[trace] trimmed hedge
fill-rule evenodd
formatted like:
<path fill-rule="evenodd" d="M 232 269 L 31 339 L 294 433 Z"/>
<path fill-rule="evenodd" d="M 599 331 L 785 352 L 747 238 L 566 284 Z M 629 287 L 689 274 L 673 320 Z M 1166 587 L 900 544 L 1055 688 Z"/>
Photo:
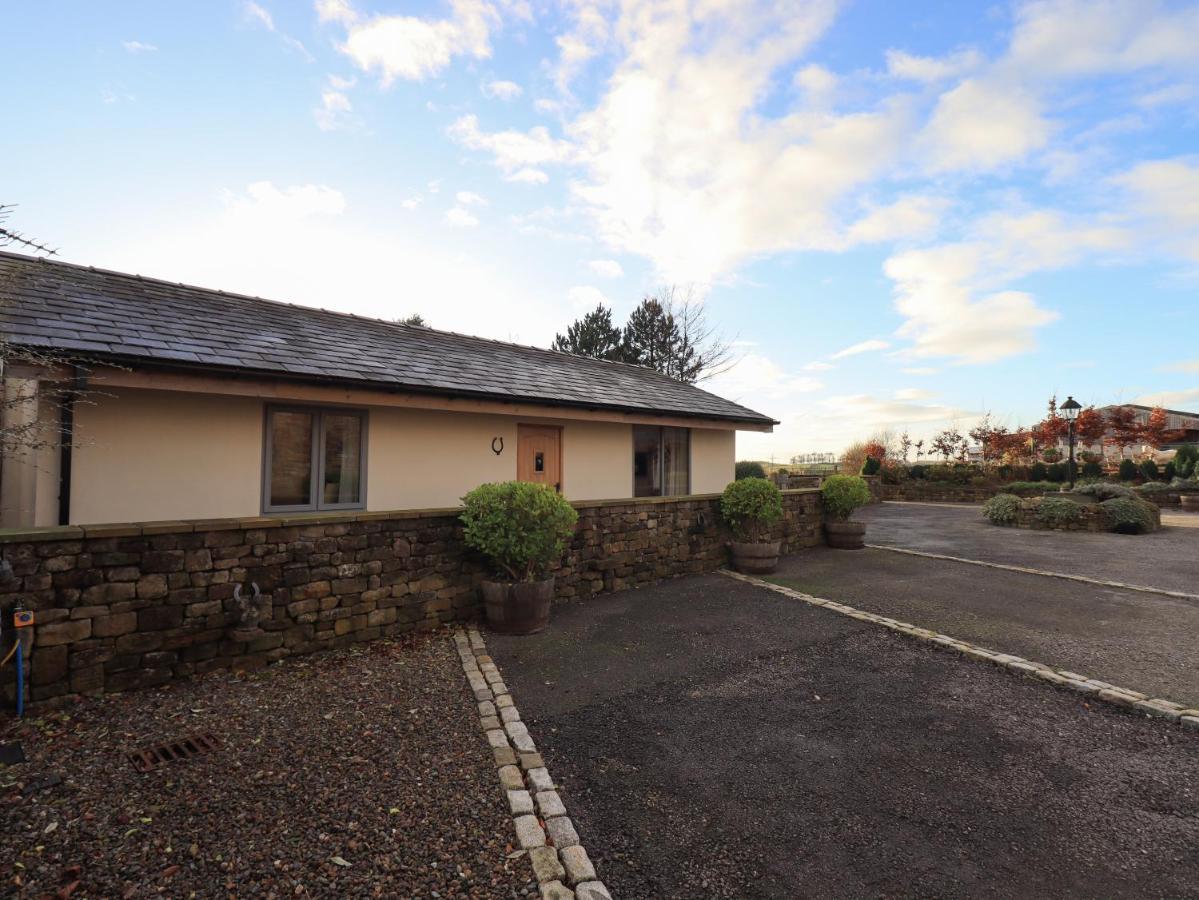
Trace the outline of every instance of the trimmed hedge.
<path fill-rule="evenodd" d="M 1104 501 L 1100 504 L 1106 519 L 1110 531 L 1122 534 L 1141 534 L 1154 531 L 1156 527 L 1153 507 L 1145 501 L 1139 499 L 1126 497 L 1118 497 Z"/>
<path fill-rule="evenodd" d="M 1020 498 L 1012 494 L 1003 493 L 995 496 L 984 503 L 981 513 L 994 524 L 1001 525 L 1014 524 L 1017 518 L 1020 505 Z"/>

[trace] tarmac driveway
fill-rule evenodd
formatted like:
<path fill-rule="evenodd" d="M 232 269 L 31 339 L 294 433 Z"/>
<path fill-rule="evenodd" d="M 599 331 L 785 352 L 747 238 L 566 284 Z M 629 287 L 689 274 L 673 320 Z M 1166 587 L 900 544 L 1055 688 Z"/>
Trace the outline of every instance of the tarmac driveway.
<path fill-rule="evenodd" d="M 488 645 L 544 755 L 601 876 L 616 897 L 1093 896 L 1196 896 L 1199 875 L 1199 734 L 1109 707 L 1057 689 L 721 575 L 693 577 L 556 607 L 549 631 L 530 637 L 487 636 Z"/>
<path fill-rule="evenodd" d="M 1164 529 L 1150 535 L 1127 535 L 1042 531 L 994 526 L 982 517 L 980 506 L 886 502 L 860 510 L 855 517 L 869 523 L 866 539 L 869 543 L 1031 568 L 1190 593 L 1199 594 L 1199 527 L 1181 527 L 1180 523 L 1199 524 L 1199 516 L 1176 513 L 1164 515 Z"/>

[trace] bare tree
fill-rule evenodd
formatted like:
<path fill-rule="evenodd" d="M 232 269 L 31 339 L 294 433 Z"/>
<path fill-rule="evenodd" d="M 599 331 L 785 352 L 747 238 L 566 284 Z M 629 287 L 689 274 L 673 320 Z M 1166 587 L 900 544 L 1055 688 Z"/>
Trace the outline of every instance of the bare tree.
<path fill-rule="evenodd" d="M 658 292 L 658 298 L 674 321 L 677 334 L 677 348 L 667 374 L 681 381 L 693 383 L 725 373 L 736 364 L 731 345 L 708 320 L 705 305 L 696 295 L 693 287 L 680 288 L 674 285 L 662 287 Z"/>

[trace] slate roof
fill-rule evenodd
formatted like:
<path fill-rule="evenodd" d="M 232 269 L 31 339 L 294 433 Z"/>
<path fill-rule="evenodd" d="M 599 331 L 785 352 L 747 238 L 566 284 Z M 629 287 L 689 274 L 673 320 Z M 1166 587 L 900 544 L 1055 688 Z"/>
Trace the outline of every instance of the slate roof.
<path fill-rule="evenodd" d="M 246 372 L 322 383 L 337 382 L 433 394 L 734 421 L 758 426 L 773 424 L 773 419 L 703 390 L 640 367 L 573 356 L 569 354 L 213 290 L 0 251 L 0 329 L 12 344 L 137 365 L 152 365 Z"/>

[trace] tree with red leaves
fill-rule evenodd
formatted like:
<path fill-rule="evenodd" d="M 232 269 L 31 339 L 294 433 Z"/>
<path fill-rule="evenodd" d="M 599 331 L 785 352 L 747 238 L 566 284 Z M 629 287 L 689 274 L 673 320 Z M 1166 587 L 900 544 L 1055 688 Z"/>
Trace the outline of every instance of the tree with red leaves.
<path fill-rule="evenodd" d="M 1168 414 L 1164 408 L 1157 406 L 1152 409 L 1140 430 L 1140 442 L 1159 449 L 1166 444 L 1183 440 L 1185 436 L 1185 431 L 1168 429 Z"/>
<path fill-rule="evenodd" d="M 1075 424 L 1075 433 L 1079 442 L 1084 445 L 1092 445 L 1102 442 L 1107 430 L 1107 423 L 1103 415 L 1093 406 L 1088 406 L 1079 411 Z"/>
<path fill-rule="evenodd" d="M 1105 440 L 1108 445 L 1118 448 L 1123 456 L 1125 448 L 1141 443 L 1142 431 L 1142 424 L 1134 410 L 1126 406 L 1118 406 L 1111 409 L 1107 416 L 1107 431 Z"/>
<path fill-rule="evenodd" d="M 963 441 L 962 434 L 955 428 L 949 428 L 936 435 L 932 441 L 931 446 L 932 451 L 941 455 L 947 463 L 954 455 L 960 453 L 959 448 Z"/>

